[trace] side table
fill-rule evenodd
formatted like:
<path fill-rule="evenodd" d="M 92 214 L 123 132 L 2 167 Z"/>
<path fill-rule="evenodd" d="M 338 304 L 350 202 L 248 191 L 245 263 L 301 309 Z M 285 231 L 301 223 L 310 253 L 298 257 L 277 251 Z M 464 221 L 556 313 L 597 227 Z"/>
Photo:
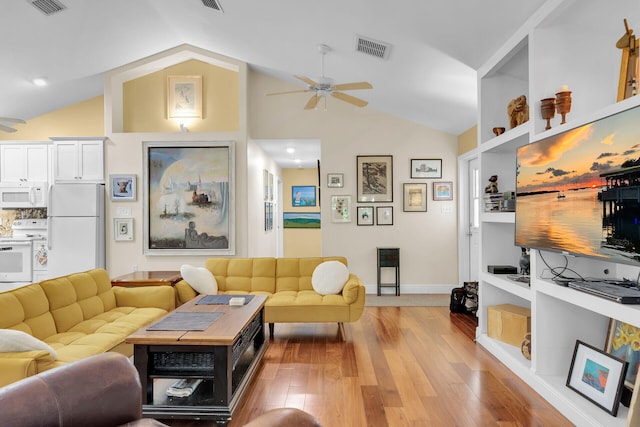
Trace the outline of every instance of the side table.
<path fill-rule="evenodd" d="M 399 248 L 389 248 L 377 247 L 377 295 L 380 296 L 382 287 L 395 287 L 395 295 L 400 296 L 400 271 L 399 252 Z M 386 267 L 395 268 L 395 283 L 381 283 L 381 269 Z"/>
<path fill-rule="evenodd" d="M 151 286 L 172 286 L 182 279 L 181 275 L 179 271 L 136 271 L 111 279 L 112 286 L 134 287 Z"/>

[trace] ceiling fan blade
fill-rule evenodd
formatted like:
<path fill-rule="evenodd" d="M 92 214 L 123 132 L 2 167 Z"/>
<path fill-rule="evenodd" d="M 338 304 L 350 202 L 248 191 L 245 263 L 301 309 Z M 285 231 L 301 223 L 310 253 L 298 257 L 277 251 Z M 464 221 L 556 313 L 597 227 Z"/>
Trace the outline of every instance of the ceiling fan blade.
<path fill-rule="evenodd" d="M 359 107 L 364 107 L 368 105 L 368 101 L 363 100 L 341 92 L 332 92 L 331 95 L 341 100 L 352 104 Z"/>
<path fill-rule="evenodd" d="M 11 133 L 16 132 L 16 129 L 0 124 L 0 130 L 6 132 Z"/>
<path fill-rule="evenodd" d="M 5 123 L 26 123 L 25 121 L 21 119 L 4 117 L 0 117 L 0 122 Z"/>
<path fill-rule="evenodd" d="M 366 82 L 354 82 L 352 83 L 338 84 L 333 86 L 334 91 L 335 90 L 351 90 L 368 89 L 372 89 L 373 87 L 370 83 Z"/>
<path fill-rule="evenodd" d="M 318 85 L 319 84 L 309 78 L 308 77 L 295 75 L 294 77 L 304 82 L 308 85 L 313 87 L 317 87 Z"/>
<path fill-rule="evenodd" d="M 314 109 L 316 106 L 318 102 L 320 97 L 315 94 L 309 99 L 309 100 L 305 106 L 304 109 L 308 110 L 310 109 Z"/>
<path fill-rule="evenodd" d="M 303 89 L 305 90 L 297 90 L 280 92 L 270 93 L 266 94 L 266 96 L 277 95 L 295 93 L 300 93 L 311 92 L 311 90 L 307 89 Z"/>

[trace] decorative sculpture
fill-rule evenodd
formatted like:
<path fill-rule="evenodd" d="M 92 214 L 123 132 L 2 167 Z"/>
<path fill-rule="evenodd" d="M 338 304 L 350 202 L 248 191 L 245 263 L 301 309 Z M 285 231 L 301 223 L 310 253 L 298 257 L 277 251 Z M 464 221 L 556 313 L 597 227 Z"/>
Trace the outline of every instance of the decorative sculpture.
<path fill-rule="evenodd" d="M 498 183 L 497 185 L 498 176 L 496 175 L 492 175 L 489 179 L 489 183 L 485 188 L 484 192 L 490 194 L 494 194 L 499 192 L 498 189 Z"/>
<path fill-rule="evenodd" d="M 510 124 L 510 128 L 512 129 L 519 125 L 528 121 L 529 119 L 529 107 L 525 95 L 522 95 L 514 99 L 509 102 L 507 110 L 509 118 Z"/>
<path fill-rule="evenodd" d="M 547 121 L 546 125 L 545 130 L 551 129 L 550 121 L 555 115 L 555 98 L 546 98 L 541 100 L 541 114 L 543 119 Z"/>
<path fill-rule="evenodd" d="M 640 77 L 639 55 L 640 41 L 637 37 L 633 35 L 633 30 L 629 29 L 628 24 L 626 19 L 624 19 L 625 33 L 616 43 L 616 47 L 622 50 L 622 55 L 619 80 L 617 102 L 630 97 L 636 95 L 637 91 L 637 84 Z"/>

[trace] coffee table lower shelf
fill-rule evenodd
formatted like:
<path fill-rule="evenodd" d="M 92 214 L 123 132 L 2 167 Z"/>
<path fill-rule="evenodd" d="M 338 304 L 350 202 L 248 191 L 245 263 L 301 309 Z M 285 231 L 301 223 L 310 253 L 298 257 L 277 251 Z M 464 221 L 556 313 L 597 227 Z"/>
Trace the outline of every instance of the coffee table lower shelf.
<path fill-rule="evenodd" d="M 153 383 L 152 388 L 153 399 L 151 403 L 143 404 L 142 411 L 145 417 L 161 419 L 179 419 L 212 420 L 221 425 L 226 425 L 230 420 L 235 409 L 250 383 L 256 371 L 267 348 L 266 342 L 256 352 L 248 350 L 237 363 L 232 375 L 232 396 L 227 405 L 215 405 L 215 392 L 216 382 L 213 375 L 197 374 L 192 372 L 188 375 L 176 374 L 149 375 L 149 381 Z M 176 380 L 176 379 L 202 378 L 203 380 L 190 397 L 173 397 L 167 396 L 166 391 Z"/>

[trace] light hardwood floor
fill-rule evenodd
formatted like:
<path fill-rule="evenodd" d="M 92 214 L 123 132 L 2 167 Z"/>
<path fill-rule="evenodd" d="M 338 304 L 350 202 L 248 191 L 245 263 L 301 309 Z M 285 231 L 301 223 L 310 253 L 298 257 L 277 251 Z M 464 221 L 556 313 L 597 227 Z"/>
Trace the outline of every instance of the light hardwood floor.
<path fill-rule="evenodd" d="M 275 337 L 270 343 L 261 367 L 228 427 L 240 427 L 268 409 L 283 407 L 296 407 L 313 414 L 325 427 L 448 426 L 470 427 L 481 426 L 569 426 L 573 425 L 472 339 L 473 329 L 468 316 L 451 314 L 447 307 L 367 307 L 359 322 L 346 324 L 347 342 L 338 341 L 336 324 L 275 324 Z M 177 420 L 162 421 L 177 427 L 214 426 L 214 422 Z"/>

